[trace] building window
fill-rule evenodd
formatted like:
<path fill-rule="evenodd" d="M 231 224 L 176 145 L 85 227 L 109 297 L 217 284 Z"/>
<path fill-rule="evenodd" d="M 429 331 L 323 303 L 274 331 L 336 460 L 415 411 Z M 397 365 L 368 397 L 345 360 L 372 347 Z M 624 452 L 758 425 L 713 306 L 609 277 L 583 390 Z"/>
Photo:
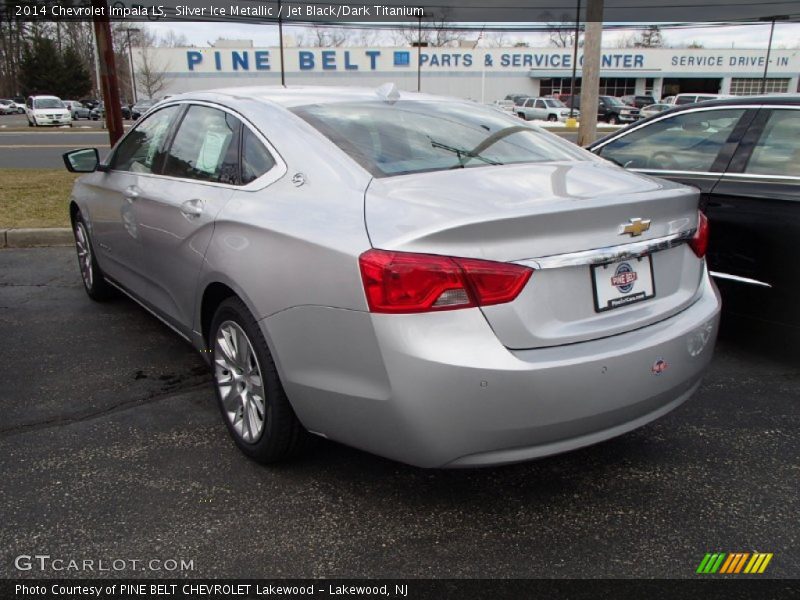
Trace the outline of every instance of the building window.
<path fill-rule="evenodd" d="M 635 84 L 636 80 L 632 78 L 600 78 L 600 95 L 605 95 L 618 97 L 635 94 Z"/>
<path fill-rule="evenodd" d="M 649 95 L 653 95 L 654 89 L 654 78 L 646 78 L 645 81 L 645 94 Z"/>
<path fill-rule="evenodd" d="M 733 95 L 756 95 L 762 93 L 762 78 L 734 78 L 731 80 L 730 93 Z M 789 91 L 789 85 L 790 79 L 786 78 L 767 78 L 764 93 L 784 93 Z"/>

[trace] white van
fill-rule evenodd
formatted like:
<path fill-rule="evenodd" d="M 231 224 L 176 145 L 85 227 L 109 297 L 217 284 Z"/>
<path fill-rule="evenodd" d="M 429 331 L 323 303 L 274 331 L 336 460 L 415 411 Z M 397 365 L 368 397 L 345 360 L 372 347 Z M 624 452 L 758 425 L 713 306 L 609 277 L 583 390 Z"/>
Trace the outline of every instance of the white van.
<path fill-rule="evenodd" d="M 732 95 L 704 93 L 682 93 L 675 96 L 674 99 L 671 103 L 675 105 L 684 105 L 713 100 L 729 98 L 733 96 Z"/>
<path fill-rule="evenodd" d="M 26 102 L 26 114 L 29 126 L 31 127 L 47 125 L 67 125 L 72 126 L 72 116 L 70 110 L 61 99 L 55 96 L 40 95 L 38 96 L 29 96 Z"/>

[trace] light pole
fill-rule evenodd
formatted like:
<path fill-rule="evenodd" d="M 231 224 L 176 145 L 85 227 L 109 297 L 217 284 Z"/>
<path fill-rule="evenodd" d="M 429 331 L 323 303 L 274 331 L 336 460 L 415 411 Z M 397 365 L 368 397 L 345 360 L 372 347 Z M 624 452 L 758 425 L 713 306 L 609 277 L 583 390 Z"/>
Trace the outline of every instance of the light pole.
<path fill-rule="evenodd" d="M 130 34 L 133 32 L 138 33 L 142 30 L 138 28 L 126 28 L 126 34 L 128 46 L 131 79 L 132 89 L 133 103 L 135 104 L 137 100 L 137 95 L 135 77 L 134 67 L 132 55 L 132 50 Z"/>

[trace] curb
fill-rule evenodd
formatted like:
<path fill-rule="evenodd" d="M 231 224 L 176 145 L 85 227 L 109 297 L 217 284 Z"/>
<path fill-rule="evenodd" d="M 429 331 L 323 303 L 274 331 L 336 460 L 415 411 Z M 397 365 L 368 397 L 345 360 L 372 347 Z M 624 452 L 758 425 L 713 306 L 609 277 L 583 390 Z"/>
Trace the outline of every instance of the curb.
<path fill-rule="evenodd" d="M 69 228 L 20 228 L 16 229 L 0 229 L 0 248 L 25 248 L 32 247 L 65 246 L 72 245 L 74 242 L 72 230 Z"/>

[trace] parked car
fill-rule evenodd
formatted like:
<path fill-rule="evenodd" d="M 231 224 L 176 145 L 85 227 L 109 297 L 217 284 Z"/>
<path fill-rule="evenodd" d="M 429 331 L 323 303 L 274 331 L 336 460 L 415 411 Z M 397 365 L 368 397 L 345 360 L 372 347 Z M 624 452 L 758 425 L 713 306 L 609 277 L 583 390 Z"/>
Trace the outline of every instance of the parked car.
<path fill-rule="evenodd" d="M 627 105 L 635 107 L 641 109 L 648 106 L 655 104 L 655 99 L 650 95 L 644 94 L 646 95 L 634 95 L 624 96 L 619 99 Z"/>
<path fill-rule="evenodd" d="M 130 116 L 133 120 L 137 120 L 149 109 L 156 104 L 156 101 L 151 99 L 140 99 L 137 103 L 133 105 L 130 112 Z"/>
<path fill-rule="evenodd" d="M 680 106 L 681 105 L 691 104 L 733 97 L 729 95 L 715 94 L 680 93 L 676 95 L 674 98 L 673 104 Z"/>
<path fill-rule="evenodd" d="M 85 119 L 89 119 L 92 117 L 90 115 L 91 111 L 80 102 L 72 100 L 65 100 L 64 103 L 66 107 L 70 110 L 73 120 Z"/>
<path fill-rule="evenodd" d="M 101 101 L 95 108 L 90 111 L 90 118 L 93 120 L 105 119 L 105 111 L 104 102 Z M 130 108 L 126 105 L 122 104 L 121 109 L 122 119 L 127 120 L 131 118 L 131 112 Z"/>
<path fill-rule="evenodd" d="M 527 98 L 522 101 L 520 105 L 514 106 L 514 113 L 519 117 L 525 120 L 539 120 L 555 122 L 560 121 L 566 121 L 570 114 L 570 109 L 564 103 L 557 99 L 553 98 Z M 576 117 L 580 114 L 576 109 L 573 113 Z"/>
<path fill-rule="evenodd" d="M 69 170 L 89 173 L 75 183 L 69 206 L 84 286 L 91 299 L 103 299 L 116 289 L 124 291 L 192 342 L 210 364 L 222 417 L 240 450 L 264 463 L 290 457 L 315 434 L 422 467 L 465 467 L 516 462 L 592 444 L 646 424 L 679 405 L 696 390 L 712 355 L 720 306 L 703 258 L 708 232 L 695 189 L 625 171 L 560 138 L 486 107 L 449 98 L 401 92 L 389 83 L 377 90 L 346 88 L 241 88 L 180 95 L 158 105 L 130 129 L 102 163 L 95 148 L 83 148 L 63 155 Z"/>
<path fill-rule="evenodd" d="M 0 99 L 0 114 L 25 114 L 25 107 L 24 103 L 20 104 L 11 99 Z"/>
<path fill-rule="evenodd" d="M 720 284 L 727 308 L 732 312 L 800 327 L 800 269 L 797 257 L 797 241 L 800 237 L 800 95 L 776 95 L 772 96 L 731 98 L 678 107 L 600 139 L 588 147 L 595 153 L 627 168 L 697 187 L 702 192 L 702 200 L 713 231 L 707 258 L 712 274 Z"/>
<path fill-rule="evenodd" d="M 492 108 L 499 111 L 510 115 L 514 114 L 514 105 L 512 101 L 508 100 L 498 100 L 486 105 Z"/>
<path fill-rule="evenodd" d="M 72 126 L 72 118 L 70 110 L 65 106 L 61 99 L 55 96 L 39 95 L 27 97 L 26 106 L 26 114 L 29 126 L 34 127 L 48 125 L 67 125 Z"/>
<path fill-rule="evenodd" d="M 647 106 L 640 109 L 640 118 L 647 118 L 655 115 L 670 109 L 674 108 L 674 105 L 663 103 L 656 104 L 651 104 Z"/>
<path fill-rule="evenodd" d="M 608 122 L 609 124 L 628 123 L 636 121 L 640 118 L 640 113 L 639 109 L 627 105 L 617 98 L 610 96 L 600 96 L 598 99 L 598 120 Z M 576 94 L 574 98 L 574 104 L 575 108 L 580 109 L 580 96 Z M 562 101 L 566 106 L 570 105 L 570 95 L 566 95 Z"/>
<path fill-rule="evenodd" d="M 92 98 L 84 98 L 80 100 L 81 104 L 82 104 L 90 110 L 90 111 L 97 106 L 100 102 L 99 100 Z"/>
<path fill-rule="evenodd" d="M 16 106 L 14 104 L 11 100 L 4 99 L 0 99 L 0 114 L 4 115 L 9 114 L 16 114 L 17 112 Z"/>

